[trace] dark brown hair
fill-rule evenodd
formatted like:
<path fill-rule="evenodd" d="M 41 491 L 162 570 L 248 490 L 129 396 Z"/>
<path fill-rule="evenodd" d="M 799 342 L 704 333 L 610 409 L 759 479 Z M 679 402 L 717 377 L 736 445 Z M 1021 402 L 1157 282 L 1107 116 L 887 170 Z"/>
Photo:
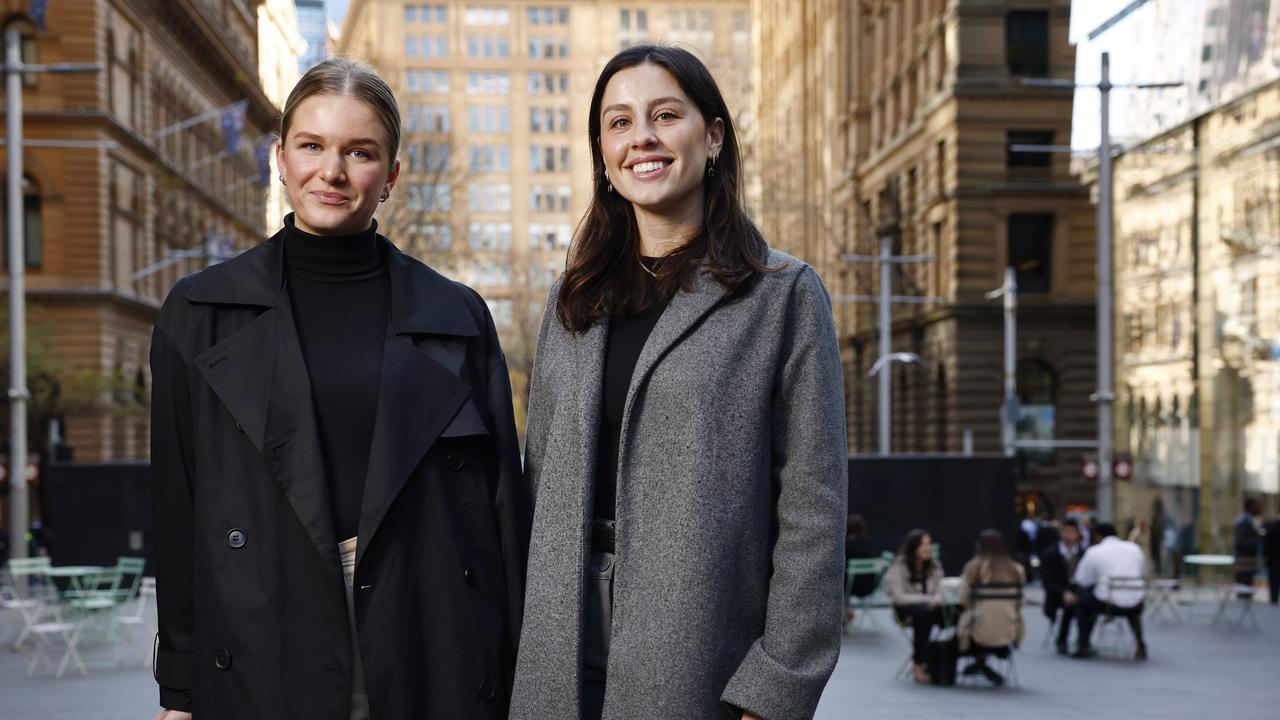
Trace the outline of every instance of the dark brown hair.
<path fill-rule="evenodd" d="M 721 92 L 705 65 L 688 51 L 676 47 L 640 45 L 619 52 L 605 66 L 598 79 L 591 99 L 588 138 L 593 167 L 593 193 L 590 207 L 577 228 L 557 299 L 557 314 L 564 327 L 573 332 L 584 332 L 599 318 L 612 312 L 635 312 L 650 300 L 641 263 L 639 233 L 631 203 L 607 187 L 606 170 L 599 146 L 602 98 L 609 80 L 621 70 L 649 62 L 669 71 L 697 108 L 709 127 L 718 117 L 724 125 L 724 144 L 715 164 L 715 174 L 703 176 L 703 224 L 694 237 L 678 249 L 657 260 L 654 266 L 657 293 L 664 301 L 681 289 L 691 291 L 695 271 L 709 272 L 732 298 L 750 289 L 767 268 L 767 242 L 742 209 L 740 151 L 731 116 Z"/>
<path fill-rule="evenodd" d="M 296 107 L 304 100 L 314 95 L 335 95 L 352 97 L 366 103 L 378 115 L 388 134 L 388 161 L 393 164 L 398 154 L 401 137 L 401 118 L 396 99 L 391 89 L 371 66 L 345 58 L 330 57 L 313 66 L 301 77 L 288 96 L 281 116 L 280 141 L 285 141 Z"/>
<path fill-rule="evenodd" d="M 926 530 L 917 528 L 908 532 L 898 552 L 908 567 L 911 581 L 915 582 L 928 577 L 934 565 L 934 560 L 931 558 L 922 562 L 917 559 L 917 552 L 924 539 L 930 535 Z"/>
<path fill-rule="evenodd" d="M 987 529 L 980 533 L 976 542 L 976 553 L 978 557 L 986 559 L 1009 558 L 1009 552 L 1005 541 L 1001 533 L 994 529 Z"/>

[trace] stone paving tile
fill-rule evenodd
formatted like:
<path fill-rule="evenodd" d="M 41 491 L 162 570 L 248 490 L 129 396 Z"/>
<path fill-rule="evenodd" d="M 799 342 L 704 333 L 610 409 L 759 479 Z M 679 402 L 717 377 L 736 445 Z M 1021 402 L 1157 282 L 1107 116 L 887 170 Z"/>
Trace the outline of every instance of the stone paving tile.
<path fill-rule="evenodd" d="M 984 686 L 948 688 L 923 687 L 893 677 L 909 650 L 908 642 L 891 623 L 888 610 L 873 610 L 881 629 L 845 635 L 841 659 L 821 701 L 816 720 L 954 718 L 1062 720 L 1108 720 L 1112 718 L 1149 718 L 1161 720 L 1274 717 L 1280 666 L 1280 609 L 1258 603 L 1254 608 L 1262 631 L 1208 627 L 1206 618 L 1191 619 L 1180 625 L 1156 624 L 1148 629 L 1151 659 L 1142 665 L 1120 657 L 1080 661 L 1060 657 L 1040 644 L 1048 627 L 1038 607 L 1028 606 L 1024 611 L 1027 628 L 1026 643 L 1016 655 L 1021 687 L 993 689 Z M 144 662 L 150 648 L 143 630 L 134 637 L 129 668 L 91 668 L 88 678 L 72 674 L 56 680 L 45 670 L 29 678 L 25 674 L 31 651 L 16 652 L 0 647 L 0 720 L 151 720 L 157 712 L 155 684 Z M 13 614 L 0 614 L 0 638 L 11 639 L 17 623 Z M 85 649 L 86 660 L 102 659 L 107 652 L 99 646 Z"/>

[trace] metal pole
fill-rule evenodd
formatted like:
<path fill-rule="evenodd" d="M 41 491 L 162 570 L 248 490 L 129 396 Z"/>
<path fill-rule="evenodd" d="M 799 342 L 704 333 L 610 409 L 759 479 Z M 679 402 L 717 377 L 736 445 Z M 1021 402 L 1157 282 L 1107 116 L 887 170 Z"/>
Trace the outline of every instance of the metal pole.
<path fill-rule="evenodd" d="M 1098 416 L 1098 452 L 1099 471 L 1097 490 L 1097 510 L 1100 521 L 1110 522 L 1114 520 L 1113 510 L 1114 493 L 1112 475 L 1113 447 L 1113 421 L 1112 408 L 1114 400 L 1112 354 L 1113 335 L 1112 330 L 1112 235 L 1113 223 L 1112 158 L 1109 131 L 1109 93 L 1112 87 L 1109 78 L 1109 52 L 1101 54 L 1101 77 L 1099 82 L 1101 114 L 1101 141 L 1099 151 L 1099 199 L 1097 224 L 1098 246 L 1097 269 L 1097 357 L 1098 391 L 1096 397 Z"/>
<path fill-rule="evenodd" d="M 27 459 L 27 398 L 25 356 L 25 279 L 22 138 L 22 104 L 20 34 L 16 28 L 5 31 L 7 155 L 7 199 L 9 278 L 10 364 L 11 375 L 8 396 L 10 404 L 9 470 L 10 492 L 10 558 L 27 558 L 28 503 L 25 470 Z"/>
<path fill-rule="evenodd" d="M 1016 451 L 1015 444 L 1016 434 L 1014 410 L 1016 402 L 1016 326 L 1017 296 L 1016 273 L 1013 267 L 1006 268 L 1003 292 L 1005 346 L 1004 351 L 1004 413 L 1003 435 L 1004 453 L 1006 457 L 1013 457 Z"/>
<path fill-rule="evenodd" d="M 892 247 L 892 237 L 886 233 L 880 239 L 879 270 L 880 274 L 879 301 L 879 334 L 880 358 L 887 358 L 892 351 L 891 330 L 891 317 L 892 275 L 891 271 Z M 891 363 L 886 362 L 880 369 L 878 374 L 879 388 L 879 453 L 888 456 L 891 452 Z"/>

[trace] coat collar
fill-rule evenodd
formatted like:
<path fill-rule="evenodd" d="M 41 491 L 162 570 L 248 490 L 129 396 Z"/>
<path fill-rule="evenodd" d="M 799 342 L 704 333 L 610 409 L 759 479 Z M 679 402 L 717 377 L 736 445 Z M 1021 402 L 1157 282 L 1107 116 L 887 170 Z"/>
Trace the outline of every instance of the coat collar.
<path fill-rule="evenodd" d="M 400 251 L 385 236 L 377 235 L 379 246 L 387 261 L 391 294 L 390 330 L 394 334 L 434 334 L 478 337 L 480 330 L 457 285 L 417 260 Z M 226 262 L 207 268 L 194 277 L 186 299 L 194 303 L 277 307 L 285 290 L 284 230 L 282 230 L 267 241 Z"/>

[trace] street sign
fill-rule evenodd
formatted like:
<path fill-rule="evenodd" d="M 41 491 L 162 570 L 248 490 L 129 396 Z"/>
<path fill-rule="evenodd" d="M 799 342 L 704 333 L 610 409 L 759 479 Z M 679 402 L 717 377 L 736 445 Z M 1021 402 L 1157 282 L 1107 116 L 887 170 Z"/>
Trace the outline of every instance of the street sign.
<path fill-rule="evenodd" d="M 1114 458 L 1113 465 L 1113 476 L 1121 480 L 1127 480 L 1132 477 L 1133 469 L 1133 462 L 1129 454 L 1125 453 L 1117 453 Z"/>
<path fill-rule="evenodd" d="M 1087 454 L 1083 457 L 1082 464 L 1082 474 L 1085 479 L 1092 481 L 1097 480 L 1100 474 L 1100 466 L 1096 454 Z"/>

